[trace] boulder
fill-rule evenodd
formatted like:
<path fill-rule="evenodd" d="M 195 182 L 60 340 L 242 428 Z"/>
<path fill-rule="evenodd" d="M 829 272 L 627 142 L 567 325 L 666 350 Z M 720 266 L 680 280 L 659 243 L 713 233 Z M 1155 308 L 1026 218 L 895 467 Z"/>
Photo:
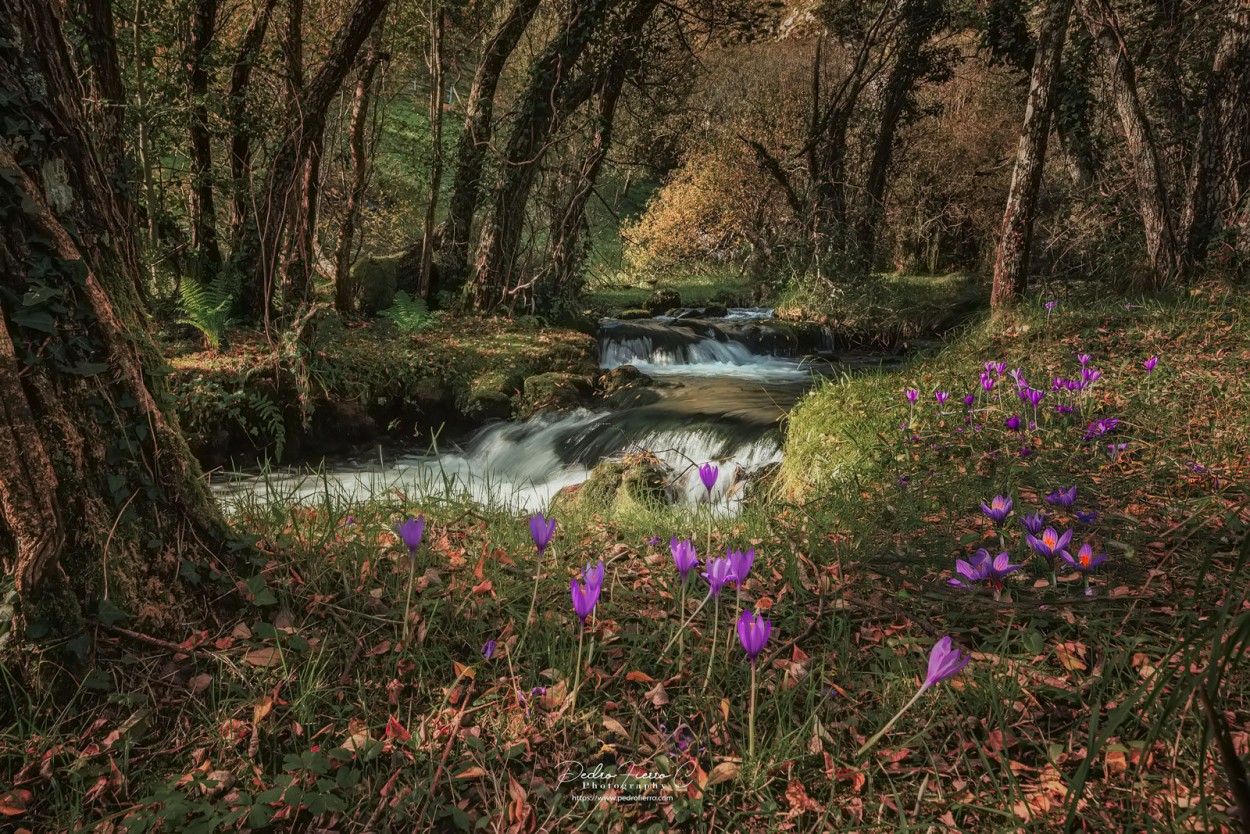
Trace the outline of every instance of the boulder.
<path fill-rule="evenodd" d="M 567 410 L 586 403 L 591 398 L 593 391 L 590 381 L 585 377 L 569 373 L 551 372 L 528 377 L 522 385 L 523 395 L 522 412 L 529 414 L 550 410 Z"/>
<path fill-rule="evenodd" d="M 669 310 L 682 307 L 679 293 L 670 289 L 656 290 L 642 305 L 653 315 L 657 315 Z"/>
<path fill-rule="evenodd" d="M 360 309 L 363 314 L 373 316 L 392 306 L 399 284 L 400 273 L 405 261 L 407 253 L 402 252 L 390 255 L 365 255 L 359 258 L 351 269 L 360 294 Z"/>
<path fill-rule="evenodd" d="M 669 503 L 668 485 L 671 475 L 665 465 L 652 454 L 645 452 L 627 455 L 620 459 L 602 461 L 593 469 L 590 477 L 569 499 L 581 508 L 596 512 L 617 512 L 633 507 L 654 507 Z"/>

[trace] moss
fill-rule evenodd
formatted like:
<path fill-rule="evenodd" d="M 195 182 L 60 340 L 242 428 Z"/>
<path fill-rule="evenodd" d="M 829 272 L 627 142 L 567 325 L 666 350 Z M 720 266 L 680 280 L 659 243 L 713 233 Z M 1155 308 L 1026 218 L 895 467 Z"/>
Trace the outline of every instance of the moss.
<path fill-rule="evenodd" d="M 593 512 L 617 514 L 636 509 L 649 509 L 668 503 L 667 487 L 668 473 L 663 463 L 648 452 L 626 456 L 619 460 L 604 460 L 592 470 L 590 478 L 575 492 L 571 493 L 571 501 L 580 509 Z"/>
<path fill-rule="evenodd" d="M 400 272 L 407 253 L 401 252 L 390 255 L 367 255 L 360 257 L 351 270 L 360 294 L 360 306 L 363 313 L 373 315 L 391 306 L 400 285 Z"/>
<path fill-rule="evenodd" d="M 546 410 L 566 410 L 585 403 L 589 400 L 594 390 L 588 377 L 562 372 L 549 372 L 529 377 L 524 381 L 522 409 L 524 413 L 531 414 Z"/>

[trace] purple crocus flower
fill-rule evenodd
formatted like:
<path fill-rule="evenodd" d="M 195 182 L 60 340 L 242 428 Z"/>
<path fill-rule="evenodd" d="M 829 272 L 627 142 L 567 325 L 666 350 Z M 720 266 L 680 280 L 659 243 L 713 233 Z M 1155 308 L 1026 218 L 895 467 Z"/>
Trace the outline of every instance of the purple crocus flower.
<path fill-rule="evenodd" d="M 1083 573 L 1088 574 L 1105 562 L 1107 558 L 1106 554 L 1094 555 L 1091 545 L 1086 541 L 1081 547 L 1075 558 L 1066 550 L 1062 551 L 1060 555 L 1070 566 Z"/>
<path fill-rule="evenodd" d="M 975 402 L 975 394 L 969 394 L 964 397 L 964 401 L 965 405 L 971 407 Z"/>
<path fill-rule="evenodd" d="M 765 648 L 771 633 L 771 621 L 755 614 L 744 608 L 737 624 L 737 630 L 740 641 L 747 655 L 749 661 L 752 665 Z"/>
<path fill-rule="evenodd" d="M 946 391 L 936 391 L 934 395 L 936 402 L 940 405 L 944 404 L 948 400 L 950 393 Z"/>
<path fill-rule="evenodd" d="M 1077 487 L 1073 486 L 1068 488 L 1058 488 L 1054 490 L 1046 496 L 1045 500 L 1049 503 L 1066 508 L 1072 507 L 1075 502 L 1077 493 Z"/>
<path fill-rule="evenodd" d="M 410 516 L 397 527 L 397 532 L 401 539 L 408 548 L 411 556 L 415 557 L 415 553 L 422 541 L 425 522 L 422 514 L 415 519 Z"/>
<path fill-rule="evenodd" d="M 530 517 L 529 522 L 531 536 L 540 555 L 545 552 L 553 538 L 556 527 L 556 522 L 555 518 L 548 519 L 541 513 Z"/>
<path fill-rule="evenodd" d="M 1022 418 L 1018 415 L 1013 415 L 1004 421 L 1004 424 L 1007 429 L 1013 432 L 1020 432 L 1022 425 Z"/>
<path fill-rule="evenodd" d="M 996 380 L 989 374 L 983 372 L 980 376 L 980 383 L 982 388 L 987 392 L 993 388 Z"/>
<path fill-rule="evenodd" d="M 1001 524 L 1012 511 L 1013 503 L 1013 499 L 1009 496 L 995 495 L 988 506 L 983 500 L 980 504 L 984 514 L 989 518 L 996 523 Z"/>
<path fill-rule="evenodd" d="M 745 551 L 735 550 L 728 551 L 728 557 L 735 582 L 739 587 L 743 585 L 747 579 L 755 557 L 754 548 Z"/>
<path fill-rule="evenodd" d="M 698 560 L 694 545 L 690 540 L 679 540 L 674 536 L 669 543 L 675 565 L 683 582 L 687 579 L 690 571 L 698 567 Z"/>
<path fill-rule="evenodd" d="M 593 582 L 588 578 L 584 584 L 580 583 L 575 579 L 571 580 L 570 590 L 575 613 L 579 618 L 583 627 L 596 606 L 601 590 L 601 582 Z"/>
<path fill-rule="evenodd" d="M 1025 386 L 1021 388 L 1020 394 L 1021 398 L 1029 402 L 1032 406 L 1036 407 L 1041 402 L 1044 397 L 1044 391 Z"/>
<path fill-rule="evenodd" d="M 1049 565 L 1053 565 L 1055 557 L 1066 548 L 1071 539 L 1072 531 L 1066 531 L 1061 535 L 1051 527 L 1046 527 L 1040 537 L 1036 537 L 1031 534 L 1026 534 L 1026 542 L 1034 551 L 1045 559 Z"/>
<path fill-rule="evenodd" d="M 1021 522 L 1027 533 L 1035 536 L 1039 534 L 1045 525 L 1046 517 L 1044 513 L 1039 511 L 1033 514 L 1025 515 L 1021 517 Z"/>
<path fill-rule="evenodd" d="M 495 640 L 489 640 L 483 646 L 481 650 L 485 660 L 490 660 L 495 652 L 497 644 Z"/>
<path fill-rule="evenodd" d="M 1054 407 L 1055 412 L 1061 414 L 1069 414 L 1074 413 L 1075 410 L 1073 406 L 1059 403 L 1056 403 Z"/>
<path fill-rule="evenodd" d="M 1143 367 L 1148 373 L 1152 373 L 1158 362 L 1158 356 L 1152 356 L 1143 362 Z"/>
<path fill-rule="evenodd" d="M 945 636 L 935 644 L 930 654 L 926 678 L 920 689 L 924 690 L 952 677 L 964 668 L 970 660 L 970 655 L 963 655 L 959 649 L 953 646 L 951 636 Z"/>
<path fill-rule="evenodd" d="M 708 560 L 706 571 L 702 574 L 709 583 L 709 595 L 718 596 L 721 589 L 726 583 L 734 578 L 732 564 L 727 556 Z"/>
<path fill-rule="evenodd" d="M 984 363 L 985 370 L 999 376 L 1002 375 L 1006 368 L 1006 362 L 1000 361 L 989 361 Z"/>
<path fill-rule="evenodd" d="M 1057 301 L 1052 300 L 1046 302 L 1044 306 L 1048 311 L 1052 311 L 1057 305 Z"/>
<path fill-rule="evenodd" d="M 919 396 L 919 390 L 912 388 L 907 388 L 905 391 L 905 396 L 909 403 L 914 405 L 917 401 Z"/>
<path fill-rule="evenodd" d="M 1079 511 L 1076 512 L 1076 517 L 1079 522 L 1085 524 L 1094 524 L 1098 520 L 1099 514 L 1097 510 L 1091 510 L 1087 512 Z"/>
<path fill-rule="evenodd" d="M 1087 366 L 1092 359 L 1092 355 L 1085 353 L 1079 353 L 1076 357 L 1080 366 L 1083 367 Z"/>
<path fill-rule="evenodd" d="M 1103 418 L 1089 424 L 1084 436 L 1085 441 L 1089 441 L 1115 431 L 1118 427 L 1121 421 L 1117 418 L 1112 417 L 1110 418 Z"/>
<path fill-rule="evenodd" d="M 1092 384 L 1102 377 L 1102 371 L 1088 367 L 1083 367 L 1081 370 L 1081 376 L 1082 380 L 1087 386 Z"/>
<path fill-rule="evenodd" d="M 700 478 L 708 493 L 710 495 L 717 481 L 719 471 L 717 466 L 710 463 L 705 463 L 699 467 L 699 472 Z"/>
<path fill-rule="evenodd" d="M 597 586 L 602 586 L 605 574 L 605 565 L 601 558 L 597 564 L 588 563 L 583 570 L 583 579 L 588 584 L 592 583 Z"/>
<path fill-rule="evenodd" d="M 1127 448 L 1127 443 L 1122 442 L 1120 443 L 1114 443 L 1108 444 L 1107 448 L 1109 457 L 1114 460 L 1118 458 L 1120 454 Z"/>
<path fill-rule="evenodd" d="M 988 551 L 980 549 L 968 560 L 956 559 L 956 576 L 947 581 L 951 585 L 967 589 L 975 589 L 979 583 L 986 578 L 986 562 L 988 558 Z"/>

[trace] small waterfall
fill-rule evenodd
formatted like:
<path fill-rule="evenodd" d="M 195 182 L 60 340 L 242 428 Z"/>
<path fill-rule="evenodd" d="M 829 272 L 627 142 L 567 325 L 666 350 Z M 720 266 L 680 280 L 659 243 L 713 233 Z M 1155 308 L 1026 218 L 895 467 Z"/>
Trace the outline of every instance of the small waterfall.
<path fill-rule="evenodd" d="M 587 480 L 597 463 L 644 450 L 656 456 L 669 474 L 669 498 L 691 506 L 708 500 L 696 468 L 709 460 L 720 467 L 720 477 L 711 499 L 716 513 L 736 514 L 748 490 L 752 474 L 781 461 L 782 439 L 777 423 L 818 374 L 799 356 L 827 350 L 830 341 L 824 331 L 798 328 L 771 321 L 771 309 L 737 307 L 718 319 L 699 318 L 699 311 L 679 311 L 673 316 L 628 321 L 604 320 L 599 334 L 601 364 L 606 370 L 628 364 L 658 381 L 654 397 L 617 409 L 541 415 L 523 421 L 494 423 L 479 430 L 459 448 L 424 454 L 409 454 L 390 461 L 376 459 L 339 463 L 315 473 L 284 471 L 217 487 L 227 504 L 251 493 L 292 502 L 326 502 L 399 492 L 413 499 L 465 498 L 526 512 L 546 509 L 559 491 Z"/>

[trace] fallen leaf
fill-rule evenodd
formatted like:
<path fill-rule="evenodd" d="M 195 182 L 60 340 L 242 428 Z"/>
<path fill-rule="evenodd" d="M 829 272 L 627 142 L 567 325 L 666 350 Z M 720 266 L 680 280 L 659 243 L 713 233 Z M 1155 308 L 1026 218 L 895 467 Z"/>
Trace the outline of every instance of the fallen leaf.
<path fill-rule="evenodd" d="M 723 762 L 714 766 L 708 777 L 707 785 L 709 786 L 718 784 L 736 779 L 739 773 L 740 767 L 737 763 L 731 762 Z"/>
<path fill-rule="evenodd" d="M 655 679 L 643 672 L 639 671 L 632 671 L 626 674 L 626 680 L 629 681 L 643 683 L 654 683 Z"/>
<path fill-rule="evenodd" d="M 486 771 L 482 768 L 478 766 L 474 766 L 469 768 L 462 772 L 456 775 L 455 779 L 472 779 L 484 777 L 486 775 Z"/>
<path fill-rule="evenodd" d="M 247 653 L 244 657 L 245 661 L 255 666 L 264 667 L 268 667 L 276 664 L 280 657 L 279 650 L 275 647 L 268 647 L 253 650 Z"/>
<path fill-rule="evenodd" d="M 605 716 L 603 722 L 605 729 L 622 737 L 629 738 L 629 733 L 623 725 L 617 720 L 613 718 Z"/>
<path fill-rule="evenodd" d="M 14 788 L 5 793 L 0 793 L 0 814 L 7 816 L 16 816 L 25 813 L 32 795 L 30 791 Z"/>

